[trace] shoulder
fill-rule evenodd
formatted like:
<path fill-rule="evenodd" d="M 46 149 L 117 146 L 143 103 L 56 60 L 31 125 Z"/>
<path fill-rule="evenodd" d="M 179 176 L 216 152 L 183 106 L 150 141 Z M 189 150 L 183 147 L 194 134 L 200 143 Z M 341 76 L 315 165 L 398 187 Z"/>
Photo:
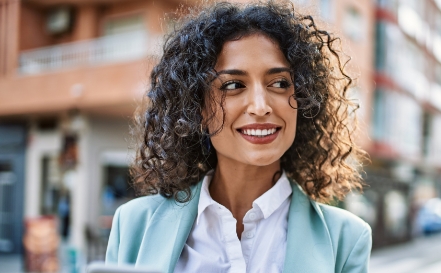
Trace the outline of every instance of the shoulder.
<path fill-rule="evenodd" d="M 323 217 L 328 229 L 334 249 L 336 264 L 336 268 L 337 272 L 367 272 L 369 258 L 372 245 L 372 236 L 371 227 L 364 221 L 348 211 L 336 207 L 320 204 L 318 206 L 323 213 Z"/>
<path fill-rule="evenodd" d="M 318 206 L 322 212 L 325 220 L 329 228 L 334 229 L 343 230 L 353 235 L 359 235 L 364 232 L 370 232 L 371 230 L 370 226 L 366 222 L 350 212 L 346 210 L 332 206 L 327 205 L 323 204 L 318 204 Z"/>
<path fill-rule="evenodd" d="M 120 206 L 115 213 L 109 238 L 106 255 L 106 263 L 135 263 L 138 251 L 141 245 L 143 233 L 147 228 L 150 220 L 161 205 L 167 199 L 159 195 L 153 195 L 134 199 Z"/>
<path fill-rule="evenodd" d="M 200 182 L 192 186 L 191 187 L 192 196 L 188 202 L 184 203 L 180 203 L 173 198 L 166 198 L 159 194 L 141 197 L 132 200 L 120 206 L 115 213 L 115 218 L 121 223 L 125 223 L 125 227 L 131 228 L 133 224 L 138 224 L 145 225 L 150 220 L 154 218 L 160 220 L 171 217 L 176 217 L 177 214 L 182 213 L 182 208 L 191 209 L 197 209 L 197 205 L 199 198 L 201 182 Z M 160 215 L 160 217 L 156 217 L 156 215 Z"/>
<path fill-rule="evenodd" d="M 317 215 L 320 220 L 326 227 L 329 231 L 331 236 L 336 235 L 336 236 L 355 237 L 359 236 L 365 232 L 371 233 L 371 228 L 365 221 L 348 211 L 337 207 L 328 205 L 312 200 L 295 181 L 292 184 L 294 198 L 294 202 L 292 206 L 299 210 L 301 206 L 304 208 L 309 207 L 309 203 L 314 209 L 309 211 Z"/>
<path fill-rule="evenodd" d="M 153 195 L 149 196 L 139 197 L 128 202 L 120 206 L 117 211 L 116 215 L 122 223 L 126 223 L 130 224 L 139 221 L 143 221 L 147 218 L 151 218 L 155 213 L 160 205 L 167 201 L 167 199 L 161 195 L 157 194 L 158 195 Z"/>
<path fill-rule="evenodd" d="M 153 195 L 151 196 L 139 197 L 128 202 L 120 206 L 115 213 L 112 224 L 111 235 L 114 234 L 114 237 L 119 239 L 113 241 L 118 241 L 118 246 L 121 242 L 122 245 L 129 245 L 134 246 L 139 244 L 138 240 L 139 240 L 143 233 L 151 223 L 151 220 L 158 211 L 162 204 L 168 200 L 160 195 Z M 132 248 L 136 249 L 138 248 L 134 247 Z"/>
<path fill-rule="evenodd" d="M 189 202 L 184 204 L 178 203 L 172 198 L 166 198 L 160 195 L 155 195 L 137 198 L 126 203 L 119 207 L 116 212 L 113 221 L 107 249 L 106 262 L 111 263 L 134 263 L 147 264 L 157 256 L 150 254 L 151 258 L 144 257 L 141 262 L 138 258 L 142 250 L 144 254 L 156 252 L 159 253 L 168 253 L 172 247 L 168 244 L 164 244 L 167 240 L 171 241 L 173 246 L 173 236 L 177 236 L 186 228 L 190 229 L 193 223 L 197 212 L 198 188 L 193 189 L 193 198 Z"/>
<path fill-rule="evenodd" d="M 371 238 L 371 228 L 366 222 L 350 212 L 343 209 L 327 205 L 322 204 L 318 204 L 318 206 L 322 212 L 324 220 L 328 228 L 331 238 L 335 242 L 337 242 L 341 245 L 354 245 L 361 238 Z"/>

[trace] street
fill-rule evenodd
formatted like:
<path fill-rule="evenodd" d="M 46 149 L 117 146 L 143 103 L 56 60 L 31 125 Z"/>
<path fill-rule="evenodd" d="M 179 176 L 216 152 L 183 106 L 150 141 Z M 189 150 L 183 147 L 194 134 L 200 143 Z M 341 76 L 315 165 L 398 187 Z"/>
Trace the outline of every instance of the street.
<path fill-rule="evenodd" d="M 433 235 L 433 236 L 414 239 L 412 242 L 382 249 L 374 251 L 371 256 L 370 267 L 370 273 L 441 273 L 441 234 Z M 22 259 L 18 256 L 0 256 L 0 273 L 18 273 L 22 272 Z"/>
<path fill-rule="evenodd" d="M 441 234 L 440 234 L 414 239 L 412 242 L 374 251 L 371 256 L 370 269 L 370 273 L 441 273 Z"/>

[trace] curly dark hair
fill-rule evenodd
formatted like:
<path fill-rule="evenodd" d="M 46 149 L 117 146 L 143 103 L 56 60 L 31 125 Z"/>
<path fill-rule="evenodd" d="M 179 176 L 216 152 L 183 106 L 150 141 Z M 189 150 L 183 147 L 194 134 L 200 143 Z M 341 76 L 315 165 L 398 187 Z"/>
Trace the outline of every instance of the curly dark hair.
<path fill-rule="evenodd" d="M 336 198 L 341 199 L 354 188 L 361 189 L 362 183 L 358 169 L 359 159 L 364 153 L 354 142 L 354 133 L 357 129 L 355 111 L 359 106 L 347 98 L 347 92 L 353 81 L 344 70 L 345 65 L 336 38 L 326 31 L 318 28 L 312 17 L 299 14 L 290 2 L 271 1 L 250 4 L 218 3 L 187 16 L 184 23 L 169 35 L 164 45 L 162 57 L 151 73 L 151 84 L 143 110 L 138 113 L 137 121 L 140 139 L 135 160 L 131 168 L 134 186 L 140 195 L 159 194 L 186 203 L 191 197 L 190 186 L 196 184 L 206 172 L 217 165 L 216 151 L 204 152 L 204 134 L 200 127 L 206 127 L 214 113 L 207 119 L 202 118 L 202 109 L 214 111 L 213 97 L 210 91 L 212 82 L 216 77 L 215 64 L 225 42 L 253 34 L 262 34 L 276 42 L 291 66 L 295 92 L 294 97 L 298 103 L 297 133 L 294 142 L 281 158 L 281 168 L 286 171 L 287 176 L 295 180 L 312 199 L 326 203 Z"/>

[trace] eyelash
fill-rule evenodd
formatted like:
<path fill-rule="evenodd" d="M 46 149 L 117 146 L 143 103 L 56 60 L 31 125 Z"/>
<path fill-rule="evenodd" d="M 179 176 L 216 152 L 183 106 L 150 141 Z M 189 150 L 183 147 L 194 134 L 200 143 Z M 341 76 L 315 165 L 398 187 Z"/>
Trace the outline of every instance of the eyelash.
<path fill-rule="evenodd" d="M 277 88 L 280 88 L 287 89 L 292 86 L 292 83 L 289 81 L 285 79 L 280 79 L 273 83 L 273 85 L 277 83 L 279 83 L 283 86 L 279 87 Z"/>
<path fill-rule="evenodd" d="M 234 81 L 229 81 L 222 84 L 220 88 L 220 90 L 226 91 L 230 90 L 234 90 L 239 89 L 245 87 L 241 82 L 232 80 Z M 276 87 L 278 88 L 287 89 L 292 86 L 292 83 L 285 79 L 281 79 L 276 81 L 271 85 L 273 85 L 280 82 L 281 86 L 282 87 Z M 237 84 L 242 86 L 231 89 L 227 88 L 227 87 L 232 84 Z"/>
<path fill-rule="evenodd" d="M 231 90 L 240 89 L 238 88 L 243 88 L 244 86 L 241 82 L 237 81 L 228 81 L 224 83 L 223 83 L 220 88 L 220 90 L 226 91 Z M 241 87 L 232 89 L 228 89 L 227 86 L 232 84 L 236 84 L 241 85 Z"/>

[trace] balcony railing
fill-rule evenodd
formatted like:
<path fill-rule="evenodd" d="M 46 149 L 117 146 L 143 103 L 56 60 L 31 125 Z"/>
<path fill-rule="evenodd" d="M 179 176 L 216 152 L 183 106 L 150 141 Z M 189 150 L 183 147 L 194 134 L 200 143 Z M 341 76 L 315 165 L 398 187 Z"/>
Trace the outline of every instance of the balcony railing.
<path fill-rule="evenodd" d="M 154 37 L 150 36 L 144 31 L 136 31 L 89 40 L 31 50 L 20 53 L 19 68 L 19 73 L 24 74 L 33 74 L 50 71 L 81 66 L 90 66 L 108 63 L 113 63 L 140 59 L 149 55 L 158 55 L 161 41 L 160 37 Z"/>

